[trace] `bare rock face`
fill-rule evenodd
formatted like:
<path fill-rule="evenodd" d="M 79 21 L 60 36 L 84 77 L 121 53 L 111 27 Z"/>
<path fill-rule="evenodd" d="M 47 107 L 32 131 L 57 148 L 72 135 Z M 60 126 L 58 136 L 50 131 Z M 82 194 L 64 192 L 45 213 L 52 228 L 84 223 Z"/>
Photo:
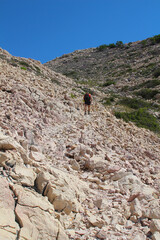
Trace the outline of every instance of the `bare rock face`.
<path fill-rule="evenodd" d="M 37 194 L 30 190 L 25 190 L 21 186 L 15 185 L 12 188 L 12 189 L 14 193 L 17 198 L 17 204 L 15 210 L 16 215 L 21 227 L 19 234 L 20 238 L 34 239 L 46 239 L 44 238 L 53 239 L 62 239 L 59 235 L 59 234 L 65 238 L 63 239 L 67 239 L 67 237 L 63 231 L 59 223 L 54 217 L 54 209 L 52 205 L 43 197 L 38 194 Z"/>
<path fill-rule="evenodd" d="M 13 197 L 13 194 L 9 187 L 8 181 L 4 178 L 0 177 L 0 184 L 1 188 L 0 195 L 0 233 L 1 239 L 13 239 L 15 240 L 18 235 L 19 229 L 20 229 L 19 225 L 16 221 L 15 210 L 15 201 Z"/>
<path fill-rule="evenodd" d="M 36 174 L 32 168 L 28 168 L 23 166 L 20 166 L 16 165 L 13 169 L 13 171 L 11 173 L 11 177 L 19 182 L 23 185 L 26 186 L 30 187 L 32 186 L 33 188 L 36 177 Z"/>
<path fill-rule="evenodd" d="M 68 215 L 72 212 L 78 212 L 81 208 L 81 202 L 85 201 L 86 196 L 84 192 L 84 191 L 88 190 L 89 193 L 89 188 L 87 184 L 85 182 L 81 181 L 77 177 L 57 169 L 52 168 L 52 175 L 46 174 L 42 173 L 44 172 L 39 173 L 39 174 L 36 180 L 36 184 L 37 188 L 42 194 L 43 191 L 44 196 L 47 196 L 49 201 L 53 204 L 55 209 L 59 212 L 65 211 L 63 212 Z"/>
<path fill-rule="evenodd" d="M 30 59 L 18 58 L 12 56 L 0 48 L 0 184 L 1 188 L 0 195 L 0 240 L 38 240 L 42 239 L 55 240 L 79 239 L 84 240 L 106 239 L 111 240 L 145 240 L 154 239 L 159 240 L 160 202 L 160 167 L 159 163 L 160 149 L 160 140 L 158 136 L 147 130 L 138 128 L 133 124 L 124 122 L 117 119 L 99 103 L 101 93 L 97 91 L 92 104 L 91 114 L 84 116 L 84 112 L 82 100 L 83 94 L 81 87 L 68 78 L 52 71 L 38 62 Z"/>
<path fill-rule="evenodd" d="M 152 219 L 150 226 L 150 230 L 152 233 L 156 232 L 160 232 L 160 220 L 158 219 Z"/>

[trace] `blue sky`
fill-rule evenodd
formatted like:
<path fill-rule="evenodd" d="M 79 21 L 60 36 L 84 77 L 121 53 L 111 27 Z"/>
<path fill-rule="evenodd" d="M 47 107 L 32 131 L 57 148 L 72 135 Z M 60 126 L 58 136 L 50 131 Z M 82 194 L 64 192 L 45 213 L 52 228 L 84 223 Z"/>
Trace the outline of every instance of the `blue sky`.
<path fill-rule="evenodd" d="M 141 40 L 151 37 L 160 33 L 159 27 L 160 23 L 159 15 L 160 9 L 160 0 L 0 0 L 0 47 L 6 50 L 15 56 L 31 58 L 41 61 L 43 63 L 76 50 L 94 47 L 104 44 L 116 43 L 116 41 L 122 41 L 125 43 Z"/>

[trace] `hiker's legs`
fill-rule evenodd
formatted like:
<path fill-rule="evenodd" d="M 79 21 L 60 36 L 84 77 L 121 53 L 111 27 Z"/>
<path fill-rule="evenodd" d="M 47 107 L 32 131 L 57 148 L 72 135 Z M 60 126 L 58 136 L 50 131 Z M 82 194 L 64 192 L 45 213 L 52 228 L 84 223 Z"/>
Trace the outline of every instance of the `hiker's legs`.
<path fill-rule="evenodd" d="M 90 114 L 90 105 L 88 105 L 88 114 Z"/>
<path fill-rule="evenodd" d="M 85 115 L 87 110 L 87 105 L 85 104 L 84 103 L 84 107 Z"/>
<path fill-rule="evenodd" d="M 90 104 L 84 104 L 84 110 L 86 115 L 87 111 L 88 109 L 88 114 L 90 114 Z"/>

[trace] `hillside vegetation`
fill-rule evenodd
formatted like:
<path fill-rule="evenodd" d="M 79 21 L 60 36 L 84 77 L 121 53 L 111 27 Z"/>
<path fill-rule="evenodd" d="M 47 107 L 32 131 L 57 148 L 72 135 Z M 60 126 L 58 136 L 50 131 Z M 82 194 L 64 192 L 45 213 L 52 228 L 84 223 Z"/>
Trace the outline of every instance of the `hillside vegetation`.
<path fill-rule="evenodd" d="M 89 89 L 92 94 L 96 94 L 96 89 L 102 93 L 101 100 L 100 100 L 107 108 L 111 108 L 117 117 L 121 117 L 126 121 L 133 121 L 138 125 L 149 129 L 155 132 L 160 133 L 160 74 L 160 35 L 155 36 L 141 41 L 125 44 L 121 41 L 107 45 L 105 44 L 98 47 L 84 50 L 79 50 L 69 54 L 66 54 L 44 64 L 54 71 L 59 72 L 73 79 L 77 85 L 77 87 L 85 91 L 85 90 Z"/>

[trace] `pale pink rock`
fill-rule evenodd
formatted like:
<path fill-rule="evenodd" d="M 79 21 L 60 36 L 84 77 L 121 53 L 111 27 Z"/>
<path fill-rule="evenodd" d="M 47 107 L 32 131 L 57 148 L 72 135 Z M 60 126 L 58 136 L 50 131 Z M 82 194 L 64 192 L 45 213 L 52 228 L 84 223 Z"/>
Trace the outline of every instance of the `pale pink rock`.
<path fill-rule="evenodd" d="M 150 225 L 150 230 L 152 233 L 156 232 L 160 232 L 160 219 L 152 219 Z"/>
<path fill-rule="evenodd" d="M 103 230 L 101 230 L 96 234 L 96 238 L 97 237 L 100 239 L 106 239 L 107 235 L 107 232 Z"/>
<path fill-rule="evenodd" d="M 119 166 L 109 166 L 107 169 L 108 174 L 109 173 L 113 173 L 118 171 L 122 168 Z"/>
<path fill-rule="evenodd" d="M 136 193 L 132 195 L 131 195 L 128 200 L 128 202 L 131 202 L 140 195 L 140 193 Z"/>

